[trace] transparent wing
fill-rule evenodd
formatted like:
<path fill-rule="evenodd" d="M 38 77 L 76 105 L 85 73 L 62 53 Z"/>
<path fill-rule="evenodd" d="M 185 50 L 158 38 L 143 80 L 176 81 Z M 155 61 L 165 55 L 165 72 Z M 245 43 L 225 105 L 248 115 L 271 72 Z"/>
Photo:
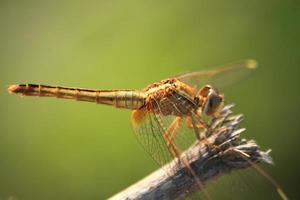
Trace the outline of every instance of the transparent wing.
<path fill-rule="evenodd" d="M 267 179 L 257 172 L 254 166 L 253 168 L 236 171 L 223 175 L 215 180 L 208 182 L 204 189 L 211 197 L 211 199 L 280 199 L 276 191 L 276 187 L 270 183 Z M 166 131 L 173 123 L 177 117 L 175 116 L 163 116 L 161 112 L 147 112 L 143 120 L 138 124 L 134 125 L 136 136 L 138 140 L 155 161 L 161 166 L 163 166 L 175 157 L 171 152 L 163 135 L 164 135 Z M 196 138 L 195 133 L 193 128 L 189 128 L 186 123 L 184 116 L 180 121 L 176 135 L 173 135 L 173 139 L 174 143 L 179 150 L 182 151 L 186 150 L 190 145 L 195 143 Z M 231 118 L 231 111 L 223 113 L 224 117 L 220 123 L 222 125 Z M 195 198 L 200 197 L 203 199 L 207 199 L 205 195 L 200 191 Z M 173 166 L 165 168 L 166 172 L 175 168 Z M 195 121 L 202 120 L 197 115 L 192 116 L 197 119 Z M 223 109 L 230 109 L 228 106 Z M 176 109 L 176 104 L 174 104 L 174 109 Z M 213 119 L 211 123 L 215 123 Z M 158 103 L 154 105 L 158 106 Z"/>
<path fill-rule="evenodd" d="M 248 59 L 250 60 L 245 60 L 234 63 L 229 64 L 209 70 L 198 71 L 185 73 L 176 76 L 177 79 L 194 87 L 197 89 L 199 89 L 205 85 L 208 84 L 221 89 L 239 81 L 246 78 L 247 77 L 254 72 L 257 67 L 257 63 L 256 60 Z"/>
<path fill-rule="evenodd" d="M 223 175 L 214 181 L 210 182 L 206 185 L 206 189 L 211 195 L 212 199 L 217 200 L 223 200 L 242 199 L 246 200 L 261 199 L 270 199 L 279 200 L 281 199 L 273 185 L 264 177 L 259 174 L 252 166 L 251 168 L 239 170 L 240 171 L 235 171 L 231 173 Z"/>
<path fill-rule="evenodd" d="M 176 168 L 183 165 L 180 161 L 180 155 L 176 166 L 172 165 L 165 165 L 175 158 L 178 158 L 177 154 L 170 146 L 164 135 L 170 128 L 175 131 L 169 132 L 168 137 L 176 149 L 179 154 L 185 150 L 189 147 L 195 142 L 196 138 L 195 134 L 193 129 L 186 126 L 186 119 L 184 115 L 181 117 L 169 115 L 170 116 L 164 116 L 160 110 L 166 109 L 162 105 L 158 103 L 154 103 L 153 107 L 157 107 L 159 111 L 150 111 L 146 112 L 141 122 L 137 124 L 133 124 L 136 136 L 138 140 L 144 148 L 156 162 L 158 165 L 162 166 L 166 173 L 174 172 L 179 168 Z M 199 197 L 196 199 L 208 199 L 204 189 L 195 196 Z M 170 105 L 178 96 L 174 96 L 164 102 Z M 173 109 L 179 110 L 174 102 L 172 110 Z M 195 177 L 191 177 L 192 181 L 200 181 Z"/>
<path fill-rule="evenodd" d="M 164 127 L 162 127 L 157 116 L 153 113 L 151 112 L 147 112 L 142 122 L 133 126 L 134 128 L 135 134 L 139 142 L 142 146 L 150 155 L 158 165 L 162 166 L 172 160 L 174 157 L 169 150 L 167 146 L 167 144 L 163 136 L 164 132 Z"/>
<path fill-rule="evenodd" d="M 163 116 L 160 112 L 156 113 L 149 110 L 145 115 L 143 120 L 139 123 L 133 125 L 135 134 L 139 142 L 143 147 L 158 164 L 162 166 L 174 159 L 176 156 L 168 146 L 167 142 L 164 135 L 169 127 L 171 127 L 174 122 L 178 121 L 177 123 L 176 131 L 169 135 L 169 136 L 179 152 L 186 150 L 196 139 L 195 135 L 192 129 L 187 128 L 185 122 L 185 118 L 183 117 L 179 119 L 178 117 L 169 115 L 170 116 Z M 155 105 L 158 106 L 158 104 Z"/>
<path fill-rule="evenodd" d="M 253 167 L 245 169 L 241 169 L 232 171 L 230 173 L 226 173 L 219 177 L 215 181 L 211 181 L 206 185 L 206 189 L 211 195 L 212 199 L 220 199 L 224 200 L 229 199 L 287 199 L 280 186 L 271 176 L 267 174 L 265 170 L 260 166 L 263 164 L 256 164 L 254 163 L 242 154 L 239 155 Z M 232 116 L 230 109 L 230 106 L 226 106 L 220 113 L 220 117 L 215 119 L 211 122 L 210 126 L 216 128 L 228 127 L 229 129 L 233 128 L 234 131 L 239 129 L 237 121 L 241 121 L 242 119 L 241 115 Z M 271 158 L 265 159 L 272 164 Z M 224 112 L 225 109 L 228 112 Z"/>

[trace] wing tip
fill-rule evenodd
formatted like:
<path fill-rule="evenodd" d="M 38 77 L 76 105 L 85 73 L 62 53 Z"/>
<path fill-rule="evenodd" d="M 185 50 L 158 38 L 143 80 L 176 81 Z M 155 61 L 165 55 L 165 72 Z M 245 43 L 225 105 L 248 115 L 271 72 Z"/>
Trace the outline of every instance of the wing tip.
<path fill-rule="evenodd" d="M 256 69 L 258 66 L 258 64 L 256 60 L 254 59 L 249 59 L 245 61 L 246 67 L 249 69 Z"/>

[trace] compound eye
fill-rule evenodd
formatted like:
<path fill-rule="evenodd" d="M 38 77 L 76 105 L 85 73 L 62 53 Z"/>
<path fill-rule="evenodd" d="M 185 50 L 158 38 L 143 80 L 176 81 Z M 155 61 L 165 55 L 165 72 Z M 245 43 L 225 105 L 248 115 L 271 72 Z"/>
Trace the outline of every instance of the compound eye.
<path fill-rule="evenodd" d="M 219 106 L 222 101 L 222 98 L 216 93 L 212 93 L 209 98 L 209 107 L 214 108 L 218 106 Z"/>
<path fill-rule="evenodd" d="M 222 104 L 223 100 L 223 96 L 218 94 L 216 91 L 211 91 L 208 96 L 207 99 L 207 100 L 203 108 L 203 110 L 207 115 L 211 115 L 218 111 L 218 110 Z"/>

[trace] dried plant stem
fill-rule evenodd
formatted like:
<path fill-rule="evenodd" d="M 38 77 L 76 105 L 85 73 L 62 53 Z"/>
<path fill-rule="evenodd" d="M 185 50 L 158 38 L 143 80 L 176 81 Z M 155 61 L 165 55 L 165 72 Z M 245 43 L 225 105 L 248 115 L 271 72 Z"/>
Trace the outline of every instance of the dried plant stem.
<path fill-rule="evenodd" d="M 242 115 L 231 116 L 230 106 L 226 106 L 221 112 L 220 116 L 213 119 L 210 125 L 212 133 L 207 131 L 203 134 L 211 134 L 207 139 L 209 145 L 196 143 L 193 145 L 182 154 L 182 158 L 187 160 L 194 171 L 196 175 L 203 184 L 222 175 L 235 170 L 244 169 L 250 167 L 255 163 L 264 162 L 272 164 L 272 158 L 268 155 L 270 151 L 265 152 L 260 150 L 258 145 L 252 140 L 240 139 L 240 134 L 246 129 L 238 129 L 238 125 L 242 120 Z M 183 165 L 178 165 L 178 159 L 176 159 L 167 165 L 175 167 L 166 174 L 165 168 L 163 167 L 121 192 L 110 198 L 111 200 L 132 199 L 184 199 L 191 193 L 199 189 L 195 181 L 191 178 L 186 169 Z"/>

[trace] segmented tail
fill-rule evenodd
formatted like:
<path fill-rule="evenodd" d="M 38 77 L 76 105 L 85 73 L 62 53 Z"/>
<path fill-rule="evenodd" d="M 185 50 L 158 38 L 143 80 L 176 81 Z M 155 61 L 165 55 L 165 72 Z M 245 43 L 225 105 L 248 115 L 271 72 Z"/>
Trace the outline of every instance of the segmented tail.
<path fill-rule="evenodd" d="M 72 99 L 80 101 L 95 102 L 101 104 L 113 105 L 113 106 L 121 108 L 134 109 L 138 109 L 144 105 L 145 95 L 143 92 L 134 90 L 100 90 L 77 88 L 71 87 L 53 86 L 34 84 L 14 84 L 8 87 L 8 91 L 11 93 L 16 93 L 25 96 L 53 97 L 65 99 Z"/>

